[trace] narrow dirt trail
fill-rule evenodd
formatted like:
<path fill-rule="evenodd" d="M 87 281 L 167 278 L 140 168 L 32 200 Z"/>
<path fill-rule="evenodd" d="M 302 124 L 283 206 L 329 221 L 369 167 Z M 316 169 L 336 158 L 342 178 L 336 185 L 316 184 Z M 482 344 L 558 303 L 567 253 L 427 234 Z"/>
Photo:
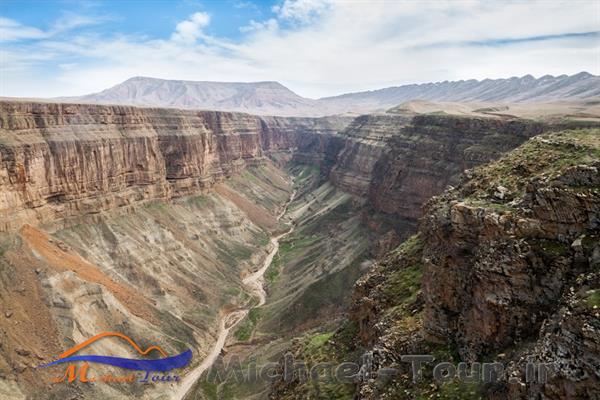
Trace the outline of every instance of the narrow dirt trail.
<path fill-rule="evenodd" d="M 250 309 L 243 309 L 229 312 L 223 316 L 219 322 L 219 333 L 217 339 L 209 353 L 202 362 L 184 377 L 173 395 L 172 399 L 177 400 L 183 400 L 188 393 L 204 372 L 212 366 L 221 352 L 232 329 L 245 318 Z M 279 243 L 281 239 L 293 232 L 294 228 L 293 226 L 287 231 L 271 238 L 271 250 L 265 259 L 261 268 L 244 278 L 242 282 L 258 300 L 258 304 L 254 307 L 259 307 L 265 304 L 266 300 L 266 292 L 264 289 L 264 274 L 271 264 L 279 249 Z M 281 219 L 294 199 L 296 194 L 294 190 L 277 219 Z"/>

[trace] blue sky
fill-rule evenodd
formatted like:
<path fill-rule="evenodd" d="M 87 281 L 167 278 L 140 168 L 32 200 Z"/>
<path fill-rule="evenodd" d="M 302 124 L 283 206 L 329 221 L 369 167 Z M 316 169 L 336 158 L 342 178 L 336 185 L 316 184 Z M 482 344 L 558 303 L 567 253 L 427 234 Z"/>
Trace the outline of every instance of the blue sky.
<path fill-rule="evenodd" d="M 244 1 L 232 0 L 198 1 L 194 0 L 178 1 L 108 0 L 86 1 L 67 0 L 59 1 L 37 0 L 3 0 L 0 6 L 1 15 L 19 22 L 24 25 L 36 27 L 45 30 L 50 29 L 56 21 L 69 15 L 86 15 L 101 21 L 93 28 L 96 32 L 108 35 L 114 32 L 120 32 L 125 34 L 144 35 L 155 37 L 169 37 L 175 25 L 197 11 L 208 12 L 213 20 L 206 33 L 218 36 L 223 36 L 239 39 L 242 34 L 239 29 L 251 20 L 261 19 L 271 13 L 271 7 L 275 5 L 276 1 Z M 88 30 L 89 26 L 79 27 L 80 31 Z"/>
<path fill-rule="evenodd" d="M 76 0 L 48 1 L 1 0 L 0 5 L 0 96 L 45 97 L 83 94 L 102 90 L 133 76 L 148 76 L 169 79 L 236 81 L 277 80 L 303 96 L 317 97 L 402 84 L 446 80 L 495 78 L 526 75 L 573 74 L 583 70 L 600 75 L 600 2 L 583 0 L 568 1 L 554 0 L 500 2 L 481 0 L 444 1 L 288 0 L 256 1 L 236 0 L 126 1 Z"/>

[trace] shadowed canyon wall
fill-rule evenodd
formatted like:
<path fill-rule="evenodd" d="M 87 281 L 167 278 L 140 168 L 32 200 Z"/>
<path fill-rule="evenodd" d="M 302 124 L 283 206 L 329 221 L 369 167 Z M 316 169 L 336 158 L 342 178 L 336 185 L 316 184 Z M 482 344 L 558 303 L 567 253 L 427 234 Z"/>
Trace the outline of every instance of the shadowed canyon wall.
<path fill-rule="evenodd" d="M 296 162 L 321 163 L 323 172 L 334 185 L 349 193 L 367 199 L 366 221 L 373 230 L 385 232 L 393 228 L 401 239 L 415 230 L 422 206 L 432 196 L 441 193 L 447 186 L 456 184 L 464 170 L 492 161 L 532 137 L 548 130 L 560 129 L 560 127 L 530 120 L 478 118 L 444 115 L 416 115 L 372 114 L 357 117 L 339 134 L 308 135 L 301 138 L 294 156 Z M 391 244 L 399 244 L 396 239 Z"/>

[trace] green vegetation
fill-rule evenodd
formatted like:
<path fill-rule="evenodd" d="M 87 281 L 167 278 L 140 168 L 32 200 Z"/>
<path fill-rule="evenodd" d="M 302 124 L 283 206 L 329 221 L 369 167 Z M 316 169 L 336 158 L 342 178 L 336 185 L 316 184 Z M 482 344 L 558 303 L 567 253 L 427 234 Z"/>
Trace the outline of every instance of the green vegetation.
<path fill-rule="evenodd" d="M 475 207 L 479 207 L 489 209 L 495 211 L 499 213 L 503 213 L 513 211 L 516 209 L 505 203 L 492 202 L 488 199 L 483 199 L 479 198 L 475 199 L 471 198 L 466 198 L 465 203 L 471 206 Z"/>
<path fill-rule="evenodd" d="M 268 285 L 272 285 L 278 277 L 280 273 L 282 265 L 280 253 L 278 252 L 273 259 L 270 265 L 265 272 L 264 277 Z"/>
<path fill-rule="evenodd" d="M 209 204 L 209 200 L 208 196 L 204 195 L 198 195 L 200 196 L 196 196 L 188 197 L 186 200 L 187 204 L 191 206 L 196 206 L 194 207 L 201 208 L 206 206 Z"/>
<path fill-rule="evenodd" d="M 570 247 L 566 244 L 561 242 L 549 240 L 539 240 L 538 243 L 541 249 L 546 253 L 553 256 L 564 256 L 569 253 Z"/>
<path fill-rule="evenodd" d="M 591 308 L 600 308 L 600 289 L 594 289 L 594 290 L 587 291 L 585 300 L 587 305 Z"/>
<path fill-rule="evenodd" d="M 207 379 L 202 379 L 200 380 L 199 381 L 199 385 L 203 393 L 206 397 L 207 399 L 212 400 L 217 400 L 219 399 L 218 392 L 218 384 L 214 383 Z"/>
<path fill-rule="evenodd" d="M 251 257 L 255 247 L 246 246 L 242 244 L 229 241 L 219 240 L 215 239 L 214 242 L 216 245 L 217 258 L 224 263 L 228 265 L 234 266 L 238 265 L 240 261 L 248 260 Z"/>
<path fill-rule="evenodd" d="M 292 254 L 294 250 L 301 250 L 310 246 L 311 246 L 320 240 L 320 238 L 314 235 L 310 236 L 304 236 L 300 235 L 282 242 L 281 240 L 278 251 L 271 264 L 266 271 L 264 276 L 267 284 L 272 285 L 277 279 L 280 274 L 281 270 L 286 263 L 293 259 Z"/>
<path fill-rule="evenodd" d="M 583 248 L 587 251 L 591 251 L 594 247 L 600 243 L 600 235 L 596 235 L 586 234 L 582 239 L 582 244 Z"/>
<path fill-rule="evenodd" d="M 268 161 L 265 165 L 250 166 L 239 174 L 234 176 L 227 180 L 225 184 L 232 190 L 255 205 L 266 210 L 275 210 L 279 207 L 289 198 L 290 190 L 289 182 L 283 179 L 281 172 Z"/>
<path fill-rule="evenodd" d="M 319 331 L 307 334 L 303 337 L 298 345 L 300 352 L 297 358 L 306 362 L 309 369 L 315 364 L 321 362 L 338 363 L 352 360 L 358 358 L 357 354 L 349 354 L 349 350 L 340 339 L 343 331 L 353 329 L 347 324 L 335 332 L 331 331 L 321 332 Z M 349 400 L 353 398 L 355 389 L 353 383 L 346 383 L 333 380 L 324 379 L 311 382 L 300 382 L 293 393 L 302 393 L 304 398 L 319 398 L 328 399 Z M 336 343 L 330 342 L 332 338 L 336 338 Z"/>
<path fill-rule="evenodd" d="M 270 242 L 270 237 L 266 232 L 262 231 L 261 231 L 258 237 L 258 241 L 257 242 L 258 246 L 262 247 L 266 247 Z"/>
<path fill-rule="evenodd" d="M 234 335 L 238 341 L 246 341 L 250 339 L 255 328 L 260 318 L 260 309 L 256 308 L 251 308 L 248 315 L 241 325 L 236 331 Z"/>
<path fill-rule="evenodd" d="M 299 181 L 306 179 L 311 176 L 316 175 L 320 173 L 320 166 L 318 165 L 301 165 L 300 170 L 296 172 L 296 180 Z"/>
<path fill-rule="evenodd" d="M 244 170 L 241 175 L 242 178 L 249 181 L 249 182 L 256 183 L 258 182 L 258 178 L 252 173 L 248 170 Z M 259 171 L 259 169 L 258 168 L 254 168 L 255 171 Z"/>
<path fill-rule="evenodd" d="M 308 187 L 311 181 L 315 181 L 321 175 L 320 166 L 316 165 L 309 165 L 306 164 L 294 167 L 290 172 L 295 176 L 294 187 L 297 188 L 304 188 Z"/>
<path fill-rule="evenodd" d="M 167 204 L 164 201 L 160 200 L 154 200 L 145 204 L 144 207 L 145 208 L 152 211 L 166 211 L 168 207 L 167 208 Z M 114 218 L 117 219 L 123 218 L 123 216 L 118 216 Z"/>
<path fill-rule="evenodd" d="M 600 160 L 600 129 L 579 129 L 553 133 L 539 136 L 529 140 L 519 147 L 495 162 L 475 169 L 473 177 L 465 187 L 469 202 L 479 201 L 480 206 L 497 207 L 499 211 L 508 210 L 502 206 L 497 203 L 505 203 L 522 196 L 529 180 L 535 177 L 551 180 L 561 175 L 567 168 L 582 164 L 591 164 Z M 499 186 L 503 186 L 507 191 L 502 201 L 495 199 L 494 193 Z M 589 188 L 579 188 L 579 190 L 594 189 Z"/>
<path fill-rule="evenodd" d="M 11 244 L 9 243 L 0 243 L 0 257 L 3 257 L 7 251 L 11 248 Z"/>
<path fill-rule="evenodd" d="M 484 393 L 485 384 L 482 382 L 466 382 L 456 379 L 448 381 L 442 383 L 433 381 L 433 368 L 435 363 L 444 362 L 449 362 L 457 365 L 461 360 L 456 348 L 449 345 L 427 343 L 428 348 L 427 353 L 433 355 L 435 359 L 434 363 L 427 363 L 422 366 L 423 379 L 419 382 L 415 383 L 401 380 L 393 383 L 389 386 L 387 393 L 391 398 L 404 399 L 419 399 L 423 400 L 428 399 L 461 400 L 477 400 L 485 398 Z"/>
<path fill-rule="evenodd" d="M 334 333 L 332 332 L 325 332 L 327 333 L 318 334 L 314 335 L 310 340 L 308 344 L 309 348 L 317 348 L 322 346 L 332 337 Z"/>
<path fill-rule="evenodd" d="M 403 242 L 395 251 L 403 253 L 407 256 L 417 256 L 423 250 L 423 245 L 420 234 L 415 234 Z"/>
<path fill-rule="evenodd" d="M 405 306 L 414 302 L 421 288 L 422 272 L 421 253 L 423 248 L 423 244 L 419 234 L 410 237 L 397 248 L 393 251 L 392 256 L 394 260 L 389 262 L 391 265 L 386 268 L 392 270 L 387 273 L 388 277 L 383 286 L 383 292 L 388 298 L 393 299 L 394 306 Z M 395 264 L 400 264 L 398 268 L 393 268 Z"/>
<path fill-rule="evenodd" d="M 252 332 L 253 326 L 247 323 L 245 323 L 235 332 L 235 336 L 238 341 L 245 341 L 249 340 L 252 334 Z"/>
<path fill-rule="evenodd" d="M 324 317 L 331 309 L 337 307 L 348 300 L 348 293 L 361 275 L 360 264 L 364 260 L 364 256 L 360 255 L 348 266 L 340 270 L 329 273 L 324 273 L 322 278 L 311 283 L 306 289 L 294 302 L 293 307 L 300 311 L 293 313 L 285 313 L 279 317 L 279 321 L 285 326 L 294 327 L 302 323 L 309 316 L 312 318 Z M 319 253 L 314 252 L 307 258 L 308 262 L 313 262 L 319 258 Z"/>
<path fill-rule="evenodd" d="M 421 263 L 412 265 L 394 272 L 390 275 L 386 282 L 384 289 L 385 294 L 395 299 L 401 303 L 413 303 L 421 287 L 422 269 Z"/>

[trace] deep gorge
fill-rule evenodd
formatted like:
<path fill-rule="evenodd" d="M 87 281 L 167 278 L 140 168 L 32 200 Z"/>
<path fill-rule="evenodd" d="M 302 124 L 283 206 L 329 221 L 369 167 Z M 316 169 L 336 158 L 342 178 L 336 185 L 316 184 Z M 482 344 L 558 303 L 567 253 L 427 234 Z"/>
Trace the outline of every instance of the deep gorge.
<path fill-rule="evenodd" d="M 397 257 L 419 258 L 429 251 L 423 287 L 437 288 L 416 298 L 419 311 L 428 295 L 426 329 L 429 337 L 460 344 L 464 357 L 479 353 L 471 348 L 491 339 L 460 325 L 469 315 L 454 316 L 460 311 L 453 301 L 437 309 L 433 292 L 458 293 L 471 304 L 477 304 L 477 295 L 461 293 L 464 268 L 456 265 L 464 249 L 449 249 L 445 244 L 463 240 L 444 230 L 450 225 L 476 225 L 487 219 L 468 207 L 419 222 L 425 211 L 438 209 L 427 201 L 453 186 L 465 185 L 464 171 L 494 161 L 537 135 L 589 125 L 570 121 L 544 122 L 513 118 L 485 118 L 434 114 L 416 115 L 385 113 L 348 117 L 301 118 L 261 117 L 240 113 L 92 105 L 15 102 L 0 101 L 0 224 L 3 267 L 0 294 L 8 328 L 4 332 L 0 363 L 4 376 L 0 391 L 36 395 L 47 389 L 33 369 L 37 361 L 49 358 L 99 327 L 117 327 L 141 338 L 149 334 L 167 339 L 173 352 L 186 346 L 207 350 L 217 334 L 215 320 L 230 310 L 253 307 L 253 297 L 242 285 L 243 277 L 265 258 L 270 238 L 287 230 L 288 222 L 296 226 L 293 235 L 286 237 L 266 277 L 267 303 L 228 340 L 227 346 L 234 354 L 278 356 L 303 334 L 324 325 L 334 330 L 350 307 L 350 320 L 357 323 L 356 342 L 365 348 L 378 344 L 386 329 L 374 335 L 373 328 L 388 304 L 373 296 L 389 272 L 377 272 L 402 263 Z M 46 321 L 47 329 L 24 341 L 24 332 L 35 331 L 29 308 L 39 309 L 36 319 Z M 169 386 L 156 390 L 126 389 L 146 398 L 168 398 Z M 452 267 L 459 283 L 437 278 L 434 265 Z M 85 396 L 77 387 L 52 388 L 54 396 Z M 392 251 L 418 231 L 422 233 L 415 248 Z M 109 384 L 109 389 L 96 389 L 95 396 L 123 394 L 123 387 Z M 277 218 L 293 191 L 298 191 L 280 223 Z M 275 388 L 272 394 L 301 393 L 305 388 Z M 204 355 L 200 349 L 193 362 L 199 363 Z M 436 259 L 437 254 L 448 254 L 448 260 Z M 36 349 L 25 356 L 22 348 Z M 358 385 L 366 393 L 369 383 Z M 588 209 L 598 206 L 594 199 Z"/>

